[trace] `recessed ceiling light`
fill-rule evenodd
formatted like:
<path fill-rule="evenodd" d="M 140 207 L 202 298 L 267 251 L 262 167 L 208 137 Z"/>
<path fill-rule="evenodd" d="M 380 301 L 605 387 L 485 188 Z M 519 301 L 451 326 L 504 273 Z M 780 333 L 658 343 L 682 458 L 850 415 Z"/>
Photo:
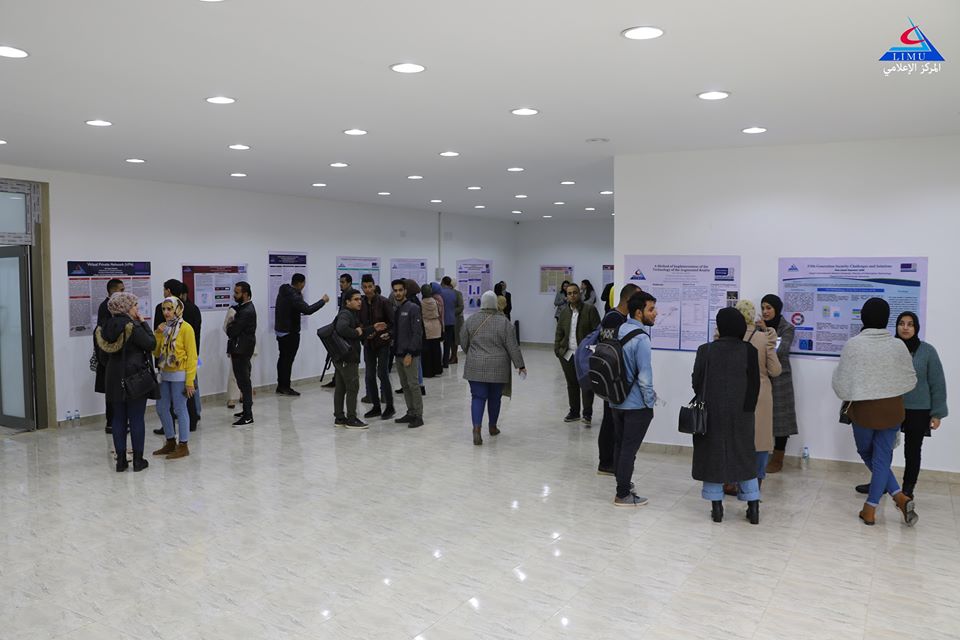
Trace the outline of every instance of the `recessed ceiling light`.
<path fill-rule="evenodd" d="M 512 109 L 511 112 L 512 114 L 520 116 L 530 116 L 538 114 L 539 112 L 538 110 L 533 108 L 527 107 Z"/>
<path fill-rule="evenodd" d="M 552 215 L 543 215 L 542 217 L 545 219 L 549 219 L 552 218 Z"/>
<path fill-rule="evenodd" d="M 26 51 L 13 47 L 4 45 L 0 47 L 0 57 L 19 59 L 25 58 L 29 55 Z"/>
<path fill-rule="evenodd" d="M 522 211 L 520 210 L 513 210 L 512 213 L 517 214 L 522 214 Z"/>
<path fill-rule="evenodd" d="M 610 143 L 610 138 L 597 137 L 595 138 L 589 138 L 584 141 L 587 143 Z"/>
<path fill-rule="evenodd" d="M 136 164 L 141 164 L 145 163 L 145 160 L 137 158 L 129 158 L 125 160 L 127 163 Z"/>
<path fill-rule="evenodd" d="M 381 191 L 383 192 L 378 192 L 378 195 L 383 196 L 388 196 L 392 194 L 389 192 Z"/>
<path fill-rule="evenodd" d="M 362 136 L 368 133 L 366 130 L 358 129 L 355 128 L 353 129 L 344 130 L 343 133 L 347 135 L 356 136 Z"/>
<path fill-rule="evenodd" d="M 615 216 L 615 212 L 611 212 L 611 216 Z"/>
<path fill-rule="evenodd" d="M 328 165 L 334 168 L 344 168 L 350 166 L 346 163 L 342 162 L 335 162 Z"/>
<path fill-rule="evenodd" d="M 236 102 L 235 98 L 224 96 L 215 96 L 206 98 L 206 101 L 211 104 L 222 105 L 232 104 Z"/>
<path fill-rule="evenodd" d="M 407 177 L 410 180 L 419 180 L 423 179 L 423 176 L 417 175 L 411 175 Z"/>
<path fill-rule="evenodd" d="M 524 199 L 528 197 L 527 195 L 522 194 L 519 194 L 515 195 L 515 198 L 520 199 Z"/>
<path fill-rule="evenodd" d="M 243 173 L 231 173 L 230 176 L 233 177 L 238 178 L 242 178 L 247 177 L 247 174 Z"/>
<path fill-rule="evenodd" d="M 483 188 L 479 186 L 470 186 L 466 188 L 469 190 L 480 190 Z"/>
<path fill-rule="evenodd" d="M 753 126 L 755 127 L 749 127 L 742 130 L 743 133 L 748 134 L 758 134 L 766 132 L 767 130 L 766 128 Z"/>
<path fill-rule="evenodd" d="M 475 205 L 474 208 L 477 209 L 484 209 L 486 208 L 485 205 Z"/>
<path fill-rule="evenodd" d="M 0 145 L 5 145 L 8 143 L 4 140 L 0 140 Z"/>
<path fill-rule="evenodd" d="M 397 73 L 414 74 L 424 72 L 426 67 L 415 63 L 399 63 L 391 66 L 390 68 Z"/>
<path fill-rule="evenodd" d="M 232 150 L 250 150 L 251 148 L 250 146 L 243 144 L 233 144 L 228 146 L 228 148 Z"/>
<path fill-rule="evenodd" d="M 613 195 L 614 192 L 611 190 L 607 190 L 599 192 L 600 195 Z"/>
<path fill-rule="evenodd" d="M 112 126 L 112 122 L 99 119 L 91 120 L 86 121 L 87 125 L 98 127 L 107 127 Z"/>
<path fill-rule="evenodd" d="M 637 26 L 625 30 L 620 34 L 625 38 L 633 40 L 647 40 L 661 37 L 664 33 L 662 29 L 652 26 Z"/>
<path fill-rule="evenodd" d="M 201 2 L 216 3 L 221 2 L 224 0 L 200 0 Z"/>
<path fill-rule="evenodd" d="M 431 202 L 429 203 L 434 203 L 434 204 L 444 202 L 440 199 L 433 199 L 429 201 Z"/>
<path fill-rule="evenodd" d="M 575 181 L 571 181 L 567 180 L 569 181 L 563 181 L 559 184 L 564 185 L 574 185 L 576 184 Z"/>
<path fill-rule="evenodd" d="M 511 167 L 506 170 L 509 172 L 523 172 L 525 168 L 519 167 Z"/>
<path fill-rule="evenodd" d="M 313 182 L 312 187 L 325 187 L 328 185 L 325 183 L 314 183 Z"/>
<path fill-rule="evenodd" d="M 586 207 L 585 210 L 591 212 L 596 211 L 596 208 L 592 207 Z"/>
<path fill-rule="evenodd" d="M 703 100 L 711 101 L 722 100 L 728 98 L 730 94 L 724 91 L 709 91 L 698 94 L 698 97 Z"/>
<path fill-rule="evenodd" d="M 565 205 L 565 202 L 559 201 L 552 203 L 555 205 Z"/>
<path fill-rule="evenodd" d="M 455 151 L 444 151 L 439 154 L 440 156 L 445 157 L 457 157 L 461 154 L 460 153 Z"/>

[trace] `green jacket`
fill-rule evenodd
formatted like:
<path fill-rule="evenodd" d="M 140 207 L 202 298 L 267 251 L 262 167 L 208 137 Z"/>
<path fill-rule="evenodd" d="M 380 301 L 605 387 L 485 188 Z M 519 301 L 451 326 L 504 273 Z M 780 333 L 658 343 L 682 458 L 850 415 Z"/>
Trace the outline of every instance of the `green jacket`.
<path fill-rule="evenodd" d="M 554 349 L 557 356 L 562 358 L 569 348 L 569 333 L 573 312 L 569 304 L 562 309 L 558 318 L 555 335 Z M 578 345 L 583 339 L 600 325 L 601 319 L 595 306 L 581 303 L 576 331 L 576 341 Z"/>
<path fill-rule="evenodd" d="M 917 377 L 916 388 L 904 395 L 905 408 L 915 410 L 929 410 L 932 418 L 944 418 L 948 416 L 946 383 L 942 365 L 937 352 L 932 345 L 922 341 L 920 346 L 913 355 L 913 362 Z"/>

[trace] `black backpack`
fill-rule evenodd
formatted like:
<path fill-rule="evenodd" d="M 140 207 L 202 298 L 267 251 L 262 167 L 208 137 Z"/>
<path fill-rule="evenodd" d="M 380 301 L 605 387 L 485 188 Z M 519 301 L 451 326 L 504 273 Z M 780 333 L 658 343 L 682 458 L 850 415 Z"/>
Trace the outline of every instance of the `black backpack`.
<path fill-rule="evenodd" d="M 642 329 L 635 329 L 621 339 L 605 340 L 599 341 L 589 359 L 589 375 L 590 385 L 595 395 L 605 400 L 611 404 L 621 404 L 625 400 L 629 390 L 626 381 L 626 364 L 624 358 L 624 346 L 635 337 L 646 332 Z"/>
<path fill-rule="evenodd" d="M 324 326 L 317 330 L 317 335 L 331 359 L 336 362 L 340 362 L 346 356 L 350 349 L 350 344 L 341 336 L 335 331 L 336 319 L 331 323 Z"/>

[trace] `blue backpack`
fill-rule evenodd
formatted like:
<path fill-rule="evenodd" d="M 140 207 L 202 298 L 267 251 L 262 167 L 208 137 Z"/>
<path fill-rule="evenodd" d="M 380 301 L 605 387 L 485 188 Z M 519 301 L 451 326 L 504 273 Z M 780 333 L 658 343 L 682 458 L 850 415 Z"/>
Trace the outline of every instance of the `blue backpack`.
<path fill-rule="evenodd" d="M 585 337 L 579 344 L 573 356 L 576 374 L 578 382 L 582 389 L 587 390 L 592 390 L 592 384 L 590 378 L 590 358 L 593 354 L 595 346 L 597 345 L 602 326 Z"/>

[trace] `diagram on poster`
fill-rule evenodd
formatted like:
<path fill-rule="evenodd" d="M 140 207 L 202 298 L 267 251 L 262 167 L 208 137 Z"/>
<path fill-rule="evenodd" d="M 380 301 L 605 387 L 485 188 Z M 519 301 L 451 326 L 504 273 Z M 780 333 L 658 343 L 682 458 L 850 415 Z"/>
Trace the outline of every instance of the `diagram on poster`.
<path fill-rule="evenodd" d="M 784 303 L 783 316 L 795 326 L 795 339 L 790 353 L 813 356 L 839 356 L 846 341 L 861 332 L 860 308 L 871 297 L 884 298 L 890 304 L 891 312 L 888 328 L 893 332 L 897 316 L 903 311 L 912 311 L 925 318 L 928 259 L 919 257 L 885 258 L 842 258 L 780 258 L 779 263 L 779 294 Z M 925 323 L 921 323 L 921 340 Z"/>
<path fill-rule="evenodd" d="M 480 309 L 480 298 L 484 292 L 493 289 L 492 274 L 492 262 L 484 259 L 466 259 L 457 261 L 457 270 L 458 290 L 463 294 L 465 306 L 464 315 L 470 315 Z"/>
<path fill-rule="evenodd" d="M 138 308 L 144 320 L 150 323 L 152 319 L 151 280 L 151 262 L 100 261 L 68 261 L 69 336 L 92 336 L 95 330 L 99 305 L 107 296 L 106 284 L 114 278 L 124 281 L 125 291 L 138 295 L 139 301 Z"/>
<path fill-rule="evenodd" d="M 234 305 L 233 292 L 236 282 L 247 280 L 247 264 L 239 265 L 182 265 L 182 281 L 189 289 L 193 301 L 201 311 L 227 308 Z"/>
<path fill-rule="evenodd" d="M 411 279 L 420 284 L 428 282 L 427 258 L 393 258 L 390 262 L 390 277 L 391 281 L 398 279 Z"/>
<path fill-rule="evenodd" d="M 603 264 L 602 267 L 602 283 L 603 287 L 609 284 L 613 283 L 614 279 L 615 269 L 615 265 L 611 265 Z"/>
<path fill-rule="evenodd" d="M 371 274 L 376 284 L 380 285 L 380 267 L 381 259 L 374 257 L 359 257 L 337 256 L 336 261 L 337 267 L 336 271 L 337 283 L 336 291 L 339 292 L 339 278 L 346 273 L 351 275 L 354 288 L 359 290 L 362 275 L 367 274 Z"/>
<path fill-rule="evenodd" d="M 303 252 L 290 252 L 270 251 L 268 255 L 268 278 L 269 328 L 272 332 L 274 327 L 277 296 L 281 285 L 291 283 L 292 276 L 297 273 L 307 276 L 307 254 Z M 309 296 L 305 287 L 302 292 L 305 299 Z"/>
<path fill-rule="evenodd" d="M 574 269 L 573 265 L 540 265 L 540 294 L 556 294 L 563 282 L 573 280 Z"/>
<path fill-rule="evenodd" d="M 626 255 L 624 264 L 626 281 L 637 285 L 657 298 L 658 317 L 650 332 L 652 347 L 656 349 L 692 351 L 712 339 L 717 311 L 721 308 L 735 305 L 739 298 L 740 256 L 666 256 Z"/>

